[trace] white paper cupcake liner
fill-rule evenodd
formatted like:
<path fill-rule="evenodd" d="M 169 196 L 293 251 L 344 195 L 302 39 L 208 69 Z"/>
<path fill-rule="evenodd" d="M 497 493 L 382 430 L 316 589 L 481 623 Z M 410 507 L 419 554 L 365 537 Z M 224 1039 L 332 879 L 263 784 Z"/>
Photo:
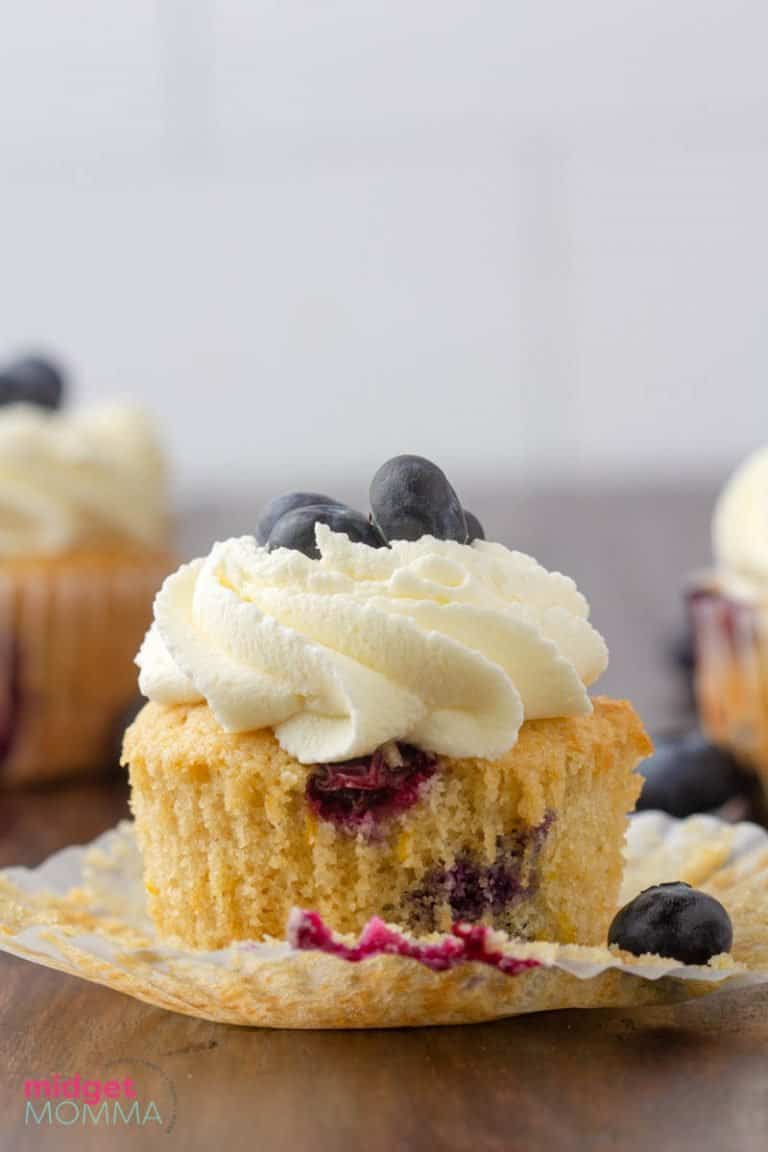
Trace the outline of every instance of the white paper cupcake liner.
<path fill-rule="evenodd" d="M 394 926 L 369 925 L 365 939 L 383 945 L 380 954 L 360 960 L 355 939 L 334 934 L 310 913 L 295 912 L 285 941 L 239 943 L 215 952 L 196 952 L 159 943 L 146 913 L 140 863 L 131 823 L 125 822 L 87 846 L 66 848 L 35 869 L 12 868 L 0 873 L 0 950 L 115 988 L 154 1005 L 213 1020 L 271 1027 L 379 1027 L 473 1022 L 538 1010 L 666 1002 L 768 980 L 768 832 L 752 824 L 729 825 L 704 815 L 678 821 L 659 813 L 642 813 L 633 818 L 628 838 L 622 903 L 652 884 L 680 879 L 709 891 L 724 903 L 734 923 L 734 953 L 697 968 L 659 957 L 634 957 L 607 949 L 512 940 L 501 933 L 480 929 L 415 941 Z M 417 958 L 426 948 L 431 957 L 450 954 L 450 962 L 439 970 Z M 321 936 L 301 934 L 308 925 Z M 339 954 L 316 950 L 318 942 Z"/>

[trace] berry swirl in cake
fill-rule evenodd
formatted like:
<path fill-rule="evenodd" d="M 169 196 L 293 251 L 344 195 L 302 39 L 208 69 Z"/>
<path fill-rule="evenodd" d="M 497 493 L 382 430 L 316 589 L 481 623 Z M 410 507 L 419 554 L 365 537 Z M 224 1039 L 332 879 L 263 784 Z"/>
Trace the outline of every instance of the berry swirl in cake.
<path fill-rule="evenodd" d="M 155 602 L 155 619 L 138 657 L 141 690 L 151 699 L 126 736 L 125 749 L 152 916 L 162 934 L 201 948 L 283 934 L 291 907 L 311 907 L 341 931 L 357 931 L 375 914 L 418 934 L 446 928 L 457 920 L 488 923 L 521 937 L 603 943 L 617 900 L 625 822 L 641 784 L 632 769 L 651 746 L 630 704 L 591 698 L 587 690 L 607 665 L 607 648 L 590 623 L 588 604 L 571 580 L 497 543 L 485 542 L 480 522 L 465 510 L 440 468 L 419 457 L 398 457 L 382 466 L 371 485 L 370 518 L 320 493 L 292 493 L 265 509 L 254 536 L 226 541 L 167 579 Z"/>

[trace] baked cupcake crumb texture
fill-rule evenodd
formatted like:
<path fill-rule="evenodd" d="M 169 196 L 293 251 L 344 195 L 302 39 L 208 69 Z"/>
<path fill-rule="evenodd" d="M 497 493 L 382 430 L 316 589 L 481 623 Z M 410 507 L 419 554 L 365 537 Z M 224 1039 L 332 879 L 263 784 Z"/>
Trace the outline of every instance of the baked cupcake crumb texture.
<path fill-rule="evenodd" d="M 633 770 L 651 746 L 630 704 L 597 698 L 590 716 L 531 721 L 524 725 L 515 746 L 498 761 L 441 757 L 413 803 L 373 821 L 360 820 L 356 828 L 319 817 L 308 797 L 308 783 L 318 770 L 298 763 L 282 750 L 270 730 L 226 734 L 207 707 L 147 704 L 126 735 L 124 757 L 130 766 L 133 808 L 144 859 L 150 908 L 161 932 L 197 947 L 219 947 L 231 940 L 282 936 L 292 906 L 313 908 L 338 930 L 357 932 L 376 914 L 422 933 L 448 929 L 457 918 L 487 922 L 523 938 L 602 943 L 615 908 L 622 867 L 621 852 L 627 817 L 642 783 Z"/>

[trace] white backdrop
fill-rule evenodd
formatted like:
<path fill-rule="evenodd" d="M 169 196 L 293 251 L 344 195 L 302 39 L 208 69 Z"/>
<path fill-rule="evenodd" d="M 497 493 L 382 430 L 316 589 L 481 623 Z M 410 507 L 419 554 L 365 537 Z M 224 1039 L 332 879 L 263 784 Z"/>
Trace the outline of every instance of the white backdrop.
<path fill-rule="evenodd" d="M 318 482 L 320 472 L 365 472 L 393 451 L 422 450 L 464 474 L 476 470 L 665 472 L 719 467 L 768 434 L 768 70 L 768 8 L 758 0 L 584 0 L 573 2 L 422 0 L 309 2 L 142 0 L 29 0 L 5 7 L 0 23 L 0 352 L 40 341 L 70 357 L 83 398 L 128 394 L 156 411 L 172 441 L 181 482 Z"/>

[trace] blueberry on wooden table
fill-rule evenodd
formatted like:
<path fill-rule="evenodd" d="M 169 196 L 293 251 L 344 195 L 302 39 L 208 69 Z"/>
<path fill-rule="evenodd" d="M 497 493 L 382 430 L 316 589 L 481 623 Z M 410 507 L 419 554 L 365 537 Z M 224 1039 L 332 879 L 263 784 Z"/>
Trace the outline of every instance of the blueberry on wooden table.
<path fill-rule="evenodd" d="M 646 889 L 620 910 L 610 925 L 608 943 L 635 955 L 653 954 L 674 959 L 688 965 L 704 965 L 714 956 L 730 951 L 733 939 L 732 923 L 726 909 L 713 897 L 682 882 L 670 882 Z"/>
<path fill-rule="evenodd" d="M 374 522 L 385 539 L 415 541 L 427 534 L 442 540 L 453 540 L 466 544 L 468 534 L 466 519 L 460 500 L 442 470 L 428 459 L 414 455 L 400 455 L 389 460 L 380 467 L 374 476 L 370 488 L 370 503 Z"/>

